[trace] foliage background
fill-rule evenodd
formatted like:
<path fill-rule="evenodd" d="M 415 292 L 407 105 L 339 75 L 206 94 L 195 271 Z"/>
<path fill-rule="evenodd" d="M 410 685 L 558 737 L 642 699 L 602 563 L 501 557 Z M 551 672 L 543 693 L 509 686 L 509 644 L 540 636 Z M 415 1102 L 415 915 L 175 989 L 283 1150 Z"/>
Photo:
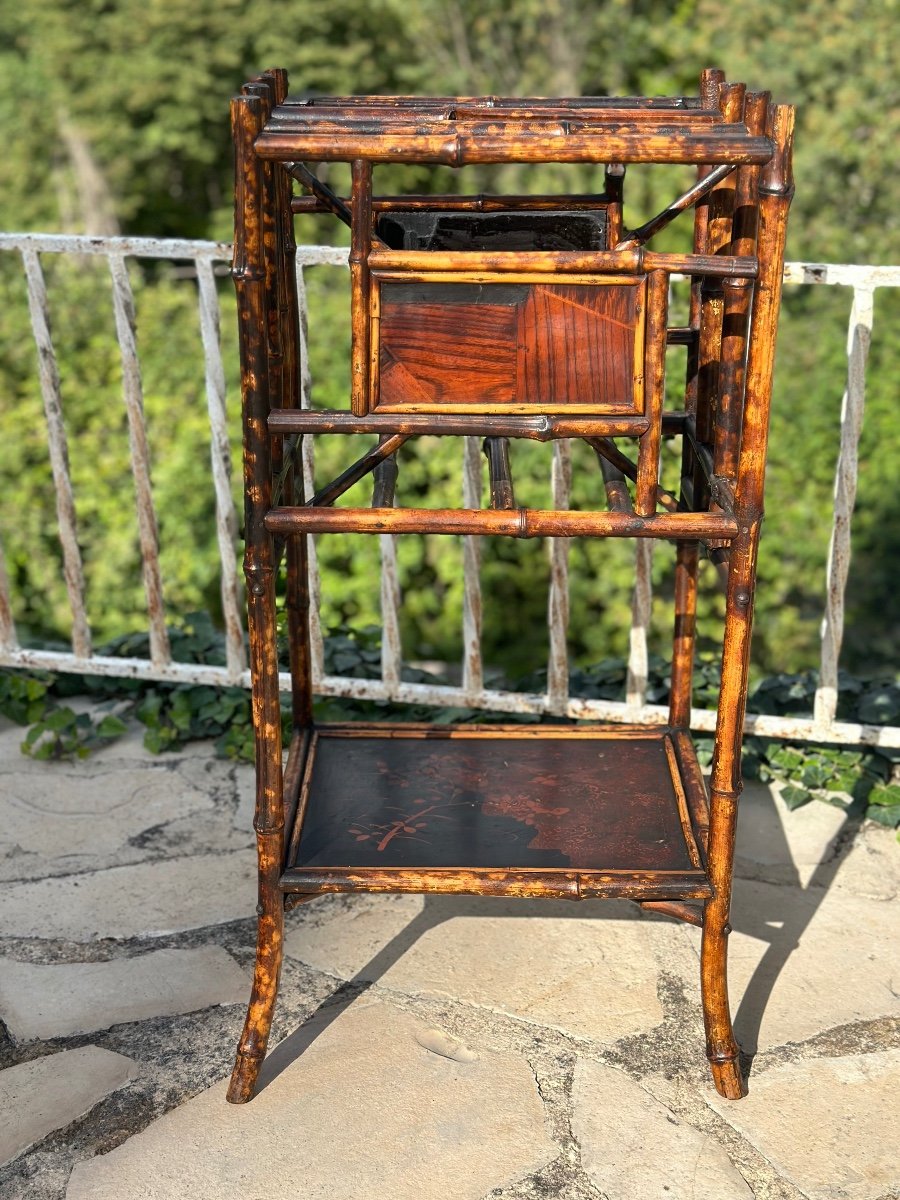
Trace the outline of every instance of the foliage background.
<path fill-rule="evenodd" d="M 900 263 L 900 178 L 891 167 L 900 130 L 900 87 L 892 59 L 898 10 L 896 0 L 813 0 L 801 9 L 754 0 L 737 9 L 709 0 L 513 0 L 279 0 L 140 0 L 0 0 L 0 228 L 229 238 L 231 221 L 227 98 L 245 78 L 273 62 L 288 67 L 296 92 L 694 93 L 699 69 L 709 64 L 798 105 L 796 190 L 788 257 L 833 262 Z M 780 335 L 771 460 L 754 652 L 757 671 L 802 670 L 816 663 L 850 298 L 841 288 L 788 290 Z M 93 626 L 98 641 L 138 627 L 143 611 L 118 357 L 106 270 L 95 261 L 48 261 L 47 270 Z M 217 607 L 218 583 L 195 282 L 185 270 L 143 263 L 133 271 L 166 596 L 172 615 Z M 0 261 L 0 311 L 4 312 L 0 377 L 0 529 L 22 628 L 32 639 L 65 639 L 68 628 L 40 398 L 20 263 L 10 254 Z M 862 449 L 845 663 L 861 675 L 896 665 L 900 515 L 893 479 L 900 443 L 896 418 L 900 296 L 879 292 Z M 496 540 L 483 544 L 486 658 L 492 667 L 516 678 L 539 669 L 546 659 L 546 547 Z M 453 660 L 460 650 L 461 550 L 453 539 L 407 538 L 401 544 L 404 649 L 410 659 Z M 625 543 L 574 544 L 571 652 L 582 666 L 626 650 L 632 549 Z M 340 406 L 346 401 L 348 328 L 344 272 L 322 268 L 309 271 L 314 403 Z M 320 538 L 327 625 L 378 621 L 376 540 Z M 594 186 L 585 170 L 549 167 L 451 170 L 383 169 L 380 188 L 487 190 Z M 459 502 L 458 450 L 424 441 L 402 452 L 400 503 L 415 503 L 428 481 L 431 503 Z M 676 194 L 684 180 L 677 170 L 633 170 L 628 177 L 626 219 L 634 225 Z M 516 446 L 515 473 L 524 502 L 547 502 L 547 450 Z M 653 646 L 664 654 L 670 625 L 671 558 L 661 546 L 656 553 Z M 237 396 L 232 291 L 222 280 L 223 338 L 237 453 Z M 600 486 L 590 451 L 575 447 L 576 502 L 589 504 Z M 332 438 L 319 457 L 322 480 L 342 467 L 352 451 Z M 301 219 L 299 240 L 342 238 L 330 218 Z M 704 595 L 707 634 L 720 602 L 710 573 Z M 672 228 L 669 245 L 685 245 L 686 230 Z M 669 359 L 673 377 L 682 370 L 681 350 Z"/>

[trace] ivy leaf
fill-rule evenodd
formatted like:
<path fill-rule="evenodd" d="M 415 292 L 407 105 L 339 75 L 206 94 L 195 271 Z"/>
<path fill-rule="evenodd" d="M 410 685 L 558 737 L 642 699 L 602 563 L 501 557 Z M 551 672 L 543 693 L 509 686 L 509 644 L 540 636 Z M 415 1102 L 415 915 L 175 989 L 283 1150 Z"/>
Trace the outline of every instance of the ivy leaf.
<path fill-rule="evenodd" d="M 879 784 L 873 787 L 868 797 L 870 805 L 889 808 L 900 806 L 900 783 L 891 783 L 887 784 Z"/>
<path fill-rule="evenodd" d="M 866 816 L 873 821 L 891 828 L 900 827 L 900 804 L 892 805 L 874 805 L 867 811 Z"/>
<path fill-rule="evenodd" d="M 97 727 L 96 732 L 100 737 L 108 739 L 114 738 L 127 732 L 127 727 L 126 723 L 116 716 L 108 715 L 101 720 Z"/>
<path fill-rule="evenodd" d="M 76 725 L 77 721 L 76 715 L 72 709 L 67 707 L 61 707 L 52 711 L 47 715 L 42 723 L 45 730 L 61 732 Z"/>
<path fill-rule="evenodd" d="M 789 810 L 792 811 L 807 804 L 814 798 L 811 792 L 803 788 L 792 785 L 788 785 L 781 790 L 781 797 Z"/>

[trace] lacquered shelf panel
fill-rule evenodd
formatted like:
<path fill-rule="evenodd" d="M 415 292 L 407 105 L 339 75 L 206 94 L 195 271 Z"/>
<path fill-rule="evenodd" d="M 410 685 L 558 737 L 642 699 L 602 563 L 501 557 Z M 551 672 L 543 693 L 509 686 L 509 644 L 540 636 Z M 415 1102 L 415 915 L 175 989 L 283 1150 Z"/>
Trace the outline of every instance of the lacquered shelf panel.
<path fill-rule="evenodd" d="M 490 892 L 495 894 L 620 895 L 638 898 L 703 898 L 711 894 L 705 870 L 706 795 L 689 736 L 680 731 L 629 726 L 356 726 L 321 727 L 310 739 L 283 888 L 293 892 L 377 890 Z"/>

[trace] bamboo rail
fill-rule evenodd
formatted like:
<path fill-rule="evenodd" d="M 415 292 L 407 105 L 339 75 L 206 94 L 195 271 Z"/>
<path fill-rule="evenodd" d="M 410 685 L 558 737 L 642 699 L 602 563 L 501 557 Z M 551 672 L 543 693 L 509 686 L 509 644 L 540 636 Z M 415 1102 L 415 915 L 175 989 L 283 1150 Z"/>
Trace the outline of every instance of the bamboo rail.
<path fill-rule="evenodd" d="M 570 537 L 574 536 L 703 539 L 711 538 L 728 539 L 737 535 L 737 521 L 723 514 L 677 512 L 643 516 L 636 514 L 602 511 L 513 509 L 468 510 L 407 508 L 372 509 L 368 508 L 276 508 L 268 511 L 264 521 L 267 531 L 278 536 L 301 532 L 321 533 L 332 532 L 465 534 L 527 537 Z"/>

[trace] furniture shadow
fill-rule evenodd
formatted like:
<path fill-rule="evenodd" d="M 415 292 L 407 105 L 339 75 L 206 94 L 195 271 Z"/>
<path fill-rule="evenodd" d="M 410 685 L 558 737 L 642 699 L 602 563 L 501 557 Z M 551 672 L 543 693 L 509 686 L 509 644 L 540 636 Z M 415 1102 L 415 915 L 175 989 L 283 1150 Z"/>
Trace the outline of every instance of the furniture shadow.
<path fill-rule="evenodd" d="M 751 816 L 763 827 L 756 830 L 756 841 L 765 845 L 777 879 L 758 879 L 765 884 L 763 903 L 742 900 L 743 887 L 758 877 L 735 876 L 736 892 L 732 915 L 734 930 L 768 944 L 740 998 L 732 993 L 734 1030 L 741 1046 L 745 1077 L 751 1073 L 763 1017 L 779 977 L 823 901 L 861 825 L 863 815 L 851 807 L 846 813 L 842 824 L 830 840 L 804 886 L 799 868 L 793 862 L 779 813 L 772 798 L 763 808 L 757 803 Z M 671 918 L 640 911 L 627 900 L 592 900 L 569 904 L 547 899 L 520 899 L 478 896 L 425 895 L 423 908 L 349 979 L 342 982 L 301 1025 L 270 1051 L 261 1068 L 257 1092 L 261 1091 L 296 1060 L 353 1002 L 379 982 L 427 932 L 456 917 L 561 917 L 574 920 L 630 919 L 659 921 Z M 738 851 L 742 847 L 738 828 Z"/>
<path fill-rule="evenodd" d="M 779 811 L 772 798 L 763 810 L 757 805 L 755 814 L 762 826 L 770 860 L 776 867 L 767 871 L 765 866 L 749 877 L 744 871 L 735 874 L 732 919 L 733 929 L 767 945 L 740 997 L 731 989 L 733 1024 L 736 1038 L 741 1046 L 745 1077 L 751 1075 L 753 1060 L 760 1048 L 759 1037 L 763 1018 L 780 976 L 820 908 L 859 832 L 864 818 L 864 805 L 853 804 L 845 810 L 841 824 L 828 840 L 817 863 L 806 863 L 803 873 L 792 858 Z M 762 884 L 751 901 L 748 890 L 755 883 Z M 740 817 L 737 835 L 738 855 L 741 847 Z"/>

